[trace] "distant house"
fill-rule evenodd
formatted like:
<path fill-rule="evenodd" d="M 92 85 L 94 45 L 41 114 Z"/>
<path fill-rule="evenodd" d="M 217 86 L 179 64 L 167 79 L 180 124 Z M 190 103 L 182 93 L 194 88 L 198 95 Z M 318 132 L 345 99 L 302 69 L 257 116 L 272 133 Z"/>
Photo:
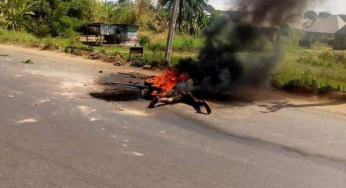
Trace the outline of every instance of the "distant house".
<path fill-rule="evenodd" d="M 346 49 L 346 26 L 344 26 L 344 27 L 340 29 L 340 30 L 336 32 L 334 42 L 334 49 L 338 50 L 342 50 Z"/>
<path fill-rule="evenodd" d="M 322 20 L 324 19 L 318 18 L 314 20 L 310 20 L 308 19 L 304 24 L 304 29 L 307 29 L 312 26 L 316 23 L 317 23 Z"/>
<path fill-rule="evenodd" d="M 305 38 L 309 40 L 317 41 L 322 42 L 327 42 L 328 38 L 333 37 L 337 31 L 338 31 L 343 27 L 346 25 L 345 21 L 344 21 L 338 16 L 329 16 L 328 18 L 317 20 L 312 26 L 308 27 L 305 31 Z"/>
<path fill-rule="evenodd" d="M 82 42 L 83 42 L 90 45 L 97 45 L 112 44 L 131 45 L 135 45 L 138 41 L 138 36 L 137 32 L 138 30 L 138 26 L 133 25 L 121 24 L 116 24 L 94 23 L 89 23 L 91 24 L 87 24 L 79 29 L 79 32 L 83 34 L 83 37 L 81 37 Z"/>
<path fill-rule="evenodd" d="M 116 26 L 118 32 L 117 33 L 117 38 L 119 39 L 121 44 L 131 45 L 135 45 L 138 41 L 138 33 L 137 33 L 139 26 L 134 25 L 122 24 L 113 24 L 111 25 Z"/>

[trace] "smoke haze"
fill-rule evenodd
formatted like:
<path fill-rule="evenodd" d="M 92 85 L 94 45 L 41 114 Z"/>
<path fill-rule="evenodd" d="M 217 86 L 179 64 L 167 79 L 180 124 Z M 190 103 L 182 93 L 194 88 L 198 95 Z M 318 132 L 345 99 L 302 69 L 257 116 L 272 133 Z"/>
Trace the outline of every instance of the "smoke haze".
<path fill-rule="evenodd" d="M 240 8 L 240 12 L 232 13 L 221 18 L 215 23 L 213 28 L 205 29 L 204 34 L 206 41 L 205 46 L 200 52 L 198 60 L 186 59 L 180 61 L 177 67 L 180 71 L 188 73 L 191 77 L 195 86 L 194 90 L 199 90 L 211 92 L 226 92 L 249 86 L 254 87 L 270 86 L 271 76 L 281 60 L 282 55 L 280 45 L 276 44 L 268 45 L 268 33 L 277 32 L 279 35 L 279 30 L 278 26 L 284 24 L 289 17 L 296 15 L 301 15 L 306 8 L 308 0 L 239 0 L 238 4 Z"/>

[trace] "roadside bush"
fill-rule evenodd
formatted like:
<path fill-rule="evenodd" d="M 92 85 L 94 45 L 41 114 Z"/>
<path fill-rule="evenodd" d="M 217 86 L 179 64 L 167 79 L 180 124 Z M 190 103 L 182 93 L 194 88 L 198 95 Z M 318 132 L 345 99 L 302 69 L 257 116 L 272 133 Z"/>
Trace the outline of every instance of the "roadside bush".
<path fill-rule="evenodd" d="M 151 50 L 154 54 L 155 56 L 157 52 L 161 50 L 164 50 L 165 48 L 162 44 L 158 43 L 155 43 L 149 46 L 149 50 Z"/>
<path fill-rule="evenodd" d="M 332 91 L 340 91 L 340 87 L 338 88 L 334 88 L 330 85 L 328 84 L 326 85 L 325 85 L 317 89 L 317 94 L 325 94 Z"/>
<path fill-rule="evenodd" d="M 45 20 L 41 19 L 40 19 L 36 21 L 33 21 L 32 27 L 29 27 L 28 30 L 29 31 L 35 35 L 36 36 L 41 38 L 50 36 L 51 31 L 49 25 L 50 24 L 47 24 Z"/>
<path fill-rule="evenodd" d="M 95 50 L 92 47 L 81 45 L 80 46 L 76 45 L 70 45 L 66 47 L 65 46 L 64 51 L 65 53 L 69 53 L 79 55 L 81 55 L 82 52 L 92 52 Z"/>
<path fill-rule="evenodd" d="M 332 91 L 342 91 L 341 87 L 340 86 L 336 87 L 336 88 L 327 83 L 319 86 L 317 82 L 317 80 L 313 79 L 307 82 L 299 79 L 293 79 L 284 84 L 282 88 L 284 91 L 291 92 L 295 92 L 301 94 L 315 94 L 322 95 Z"/>
<path fill-rule="evenodd" d="M 47 38 L 44 40 L 44 44 L 42 49 L 45 50 L 59 50 L 59 46 L 55 43 L 54 44 L 54 40 L 51 38 Z"/>
<path fill-rule="evenodd" d="M 318 55 L 318 57 L 319 59 L 325 61 L 333 61 L 334 59 L 334 53 L 331 51 L 326 51 L 321 53 Z"/>
<path fill-rule="evenodd" d="M 301 86 L 302 86 L 301 80 L 299 79 L 295 79 L 291 80 L 284 84 L 282 88 L 285 91 L 292 92 L 297 91 L 297 89 Z"/>
<path fill-rule="evenodd" d="M 147 36 L 140 36 L 139 40 L 139 44 L 142 46 L 148 46 L 146 45 L 150 46 L 150 38 Z"/>
<path fill-rule="evenodd" d="M 338 63 L 342 64 L 346 66 L 346 55 L 343 53 L 335 53 L 335 62 Z"/>

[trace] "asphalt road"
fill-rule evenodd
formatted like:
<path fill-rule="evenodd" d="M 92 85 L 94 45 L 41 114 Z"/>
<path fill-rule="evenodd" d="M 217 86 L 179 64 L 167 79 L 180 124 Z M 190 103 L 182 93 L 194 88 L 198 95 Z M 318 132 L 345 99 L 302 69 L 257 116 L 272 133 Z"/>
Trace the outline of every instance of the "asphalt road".
<path fill-rule="evenodd" d="M 0 45 L 0 54 L 9 56 L 0 56 L 0 188 L 35 187 L 65 187 L 72 188 L 97 187 L 101 188 L 116 187 L 166 187 L 189 188 L 193 187 L 258 188 L 346 188 L 346 123 L 345 119 L 305 112 L 295 108 L 284 108 L 278 104 L 258 102 L 244 102 L 226 106 L 214 104 L 215 113 L 210 116 L 198 115 L 189 107 L 184 105 L 166 106 L 152 110 L 146 109 L 147 101 L 120 102 L 112 103 L 92 98 L 87 94 L 97 88 L 93 81 L 100 76 L 99 70 L 106 72 L 124 71 L 128 68 L 118 68 L 111 65 L 53 53 Z M 31 65 L 19 62 L 31 58 L 36 63 Z"/>

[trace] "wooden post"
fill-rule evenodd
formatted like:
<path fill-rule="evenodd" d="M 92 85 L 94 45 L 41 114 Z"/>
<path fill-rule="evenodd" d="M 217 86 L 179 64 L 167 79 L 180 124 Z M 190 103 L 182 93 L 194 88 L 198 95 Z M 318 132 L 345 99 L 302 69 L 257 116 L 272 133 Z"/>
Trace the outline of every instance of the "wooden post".
<path fill-rule="evenodd" d="M 89 26 L 87 24 L 86 29 L 86 33 L 87 45 L 89 45 L 88 34 L 89 34 L 88 29 L 89 31 Z"/>
<path fill-rule="evenodd" d="M 167 42 L 166 47 L 165 58 L 170 64 L 172 54 L 172 50 L 174 37 L 175 34 L 176 24 L 178 13 L 178 9 L 180 0 L 174 0 L 174 2 L 172 12 L 171 14 L 170 27 Z"/>

